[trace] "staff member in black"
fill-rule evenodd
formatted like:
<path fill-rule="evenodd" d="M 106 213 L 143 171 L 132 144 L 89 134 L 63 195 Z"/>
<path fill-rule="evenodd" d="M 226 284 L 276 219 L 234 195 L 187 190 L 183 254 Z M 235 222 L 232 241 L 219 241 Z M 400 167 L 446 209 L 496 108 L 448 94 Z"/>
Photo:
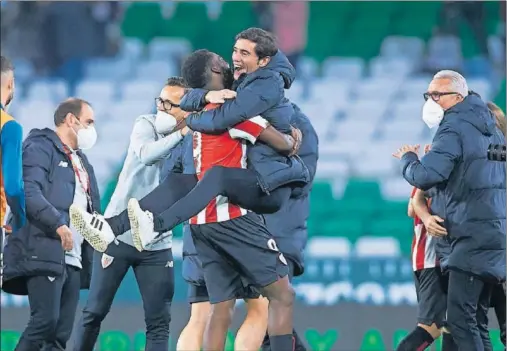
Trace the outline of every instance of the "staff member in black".
<path fill-rule="evenodd" d="M 69 207 L 73 204 L 91 212 L 100 210 L 100 196 L 93 168 L 81 150 L 90 148 L 94 145 L 97 136 L 94 126 L 94 113 L 89 103 L 80 99 L 70 98 L 59 105 L 54 115 L 55 129 L 32 130 L 23 145 L 23 166 L 27 215 L 27 224 L 9 238 L 5 250 L 5 262 L 3 290 L 8 293 L 28 296 L 30 307 L 30 318 L 15 351 L 47 351 L 64 350 L 71 335 L 80 289 L 88 287 L 91 273 L 90 269 L 93 250 L 69 224 Z"/>

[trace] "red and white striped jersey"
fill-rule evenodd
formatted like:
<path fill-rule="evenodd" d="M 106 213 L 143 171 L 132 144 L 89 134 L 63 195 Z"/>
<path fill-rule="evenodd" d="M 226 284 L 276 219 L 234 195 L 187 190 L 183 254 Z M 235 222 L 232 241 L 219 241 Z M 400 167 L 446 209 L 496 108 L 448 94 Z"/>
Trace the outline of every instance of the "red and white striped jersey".
<path fill-rule="evenodd" d="M 419 216 L 414 216 L 414 234 L 412 244 L 412 260 L 413 270 L 416 271 L 424 269 L 437 267 L 439 264 L 435 249 L 435 241 L 433 236 L 428 235 L 425 227 Z M 417 188 L 413 188 L 410 200 L 414 197 Z M 428 200 L 428 207 L 430 204 L 431 200 Z"/>
<path fill-rule="evenodd" d="M 200 181 L 208 170 L 215 166 L 221 166 L 231 168 L 239 168 L 246 169 L 247 165 L 247 141 L 253 144 L 262 132 L 268 125 L 267 121 L 261 117 L 257 116 L 236 125 L 227 132 L 220 135 L 210 135 L 197 132 L 193 132 L 193 153 L 196 175 Z M 190 219 L 190 224 L 203 224 L 227 221 L 247 214 L 247 210 L 240 207 L 229 202 L 227 197 L 219 195 L 214 199 L 197 215 Z M 215 108 L 219 105 L 208 104 L 205 109 L 210 109 Z"/>

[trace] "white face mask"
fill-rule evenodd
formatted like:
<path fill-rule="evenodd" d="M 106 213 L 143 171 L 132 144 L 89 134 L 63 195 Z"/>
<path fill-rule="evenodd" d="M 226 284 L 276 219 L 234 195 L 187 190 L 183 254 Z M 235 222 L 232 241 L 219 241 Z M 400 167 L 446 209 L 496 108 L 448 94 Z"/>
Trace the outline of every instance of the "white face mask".
<path fill-rule="evenodd" d="M 77 145 L 79 149 L 83 150 L 87 150 L 92 148 L 95 144 L 97 140 L 97 134 L 96 130 L 94 126 L 88 126 L 77 131 Z"/>
<path fill-rule="evenodd" d="M 175 117 L 163 111 L 158 111 L 156 115 L 155 126 L 158 133 L 165 134 L 167 134 L 172 133 L 177 124 L 177 121 Z"/>
<path fill-rule="evenodd" d="M 442 120 L 444 115 L 444 111 L 442 107 L 436 103 L 433 99 L 429 98 L 423 106 L 422 117 L 423 120 L 430 129 L 439 126 Z"/>

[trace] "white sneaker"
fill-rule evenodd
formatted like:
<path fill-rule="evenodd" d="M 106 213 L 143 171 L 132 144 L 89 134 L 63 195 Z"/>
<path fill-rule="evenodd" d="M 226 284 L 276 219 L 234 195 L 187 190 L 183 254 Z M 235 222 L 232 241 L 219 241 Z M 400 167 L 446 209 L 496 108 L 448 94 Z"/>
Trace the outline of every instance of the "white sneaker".
<path fill-rule="evenodd" d="M 158 233 L 154 232 L 154 227 L 153 214 L 149 211 L 143 211 L 140 207 L 138 201 L 133 198 L 128 201 L 128 215 L 130 220 L 131 228 L 131 232 L 133 240 L 134 245 L 139 252 L 143 251 L 147 245 L 151 243 L 158 235 Z"/>
<path fill-rule="evenodd" d="M 115 240 L 115 236 L 111 228 L 103 216 L 97 213 L 91 214 L 74 205 L 71 205 L 69 211 L 71 225 L 75 228 L 94 249 L 100 252 L 105 252 L 109 244 Z"/>

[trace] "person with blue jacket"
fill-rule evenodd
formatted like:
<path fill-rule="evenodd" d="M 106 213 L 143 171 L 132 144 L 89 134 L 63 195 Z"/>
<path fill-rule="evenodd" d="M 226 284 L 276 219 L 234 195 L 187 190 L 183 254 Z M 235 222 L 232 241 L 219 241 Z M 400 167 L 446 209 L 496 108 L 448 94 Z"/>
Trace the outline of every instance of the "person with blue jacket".
<path fill-rule="evenodd" d="M 30 306 L 30 318 L 16 348 L 17 351 L 28 351 L 44 349 L 57 350 L 64 350 L 72 332 L 80 289 L 88 289 L 90 282 L 93 250 L 90 246 L 69 223 L 69 209 L 71 205 L 77 206 L 90 213 L 100 211 L 100 195 L 93 168 L 82 151 L 93 147 L 97 138 L 94 126 L 94 113 L 89 103 L 78 98 L 70 98 L 60 104 L 54 113 L 55 130 L 47 129 L 32 129 L 23 145 L 23 176 L 25 187 L 27 222 L 22 228 L 8 237 L 5 253 L 4 283 L 2 289 L 9 294 L 28 295 Z"/>
<path fill-rule="evenodd" d="M 22 148 L 23 130 L 21 125 L 12 116 L 7 113 L 6 109 L 12 101 L 14 97 L 15 86 L 14 75 L 14 68 L 10 60 L 1 55 L 0 64 L 0 87 L 1 91 L 0 100 L 0 205 L 0 230 L 4 227 L 6 218 L 6 208 L 8 204 L 12 214 L 12 225 L 8 226 L 9 231 L 16 230 L 24 225 L 26 219 L 24 189 L 22 177 Z"/>
<path fill-rule="evenodd" d="M 445 203 L 445 227 L 452 242 L 448 263 L 449 277 L 447 312 L 447 322 L 451 333 L 460 350 L 484 350 L 489 346 L 483 342 L 478 324 L 479 320 L 484 321 L 481 315 L 487 313 L 492 287 L 506 279 L 505 233 L 506 229 L 506 171 L 504 163 L 488 161 L 487 156 L 488 144 L 503 144 L 505 140 L 502 134 L 496 127 L 493 115 L 478 95 L 469 91 L 465 78 L 456 72 L 447 70 L 436 73 L 425 95 L 426 103 L 423 109 L 423 119 L 428 125 L 438 126 L 430 151 L 419 161 L 417 153 L 419 146 L 403 146 L 393 155 L 401 160 L 404 178 L 412 185 L 422 190 L 427 190 L 438 184 L 445 183 L 442 190 Z"/>

